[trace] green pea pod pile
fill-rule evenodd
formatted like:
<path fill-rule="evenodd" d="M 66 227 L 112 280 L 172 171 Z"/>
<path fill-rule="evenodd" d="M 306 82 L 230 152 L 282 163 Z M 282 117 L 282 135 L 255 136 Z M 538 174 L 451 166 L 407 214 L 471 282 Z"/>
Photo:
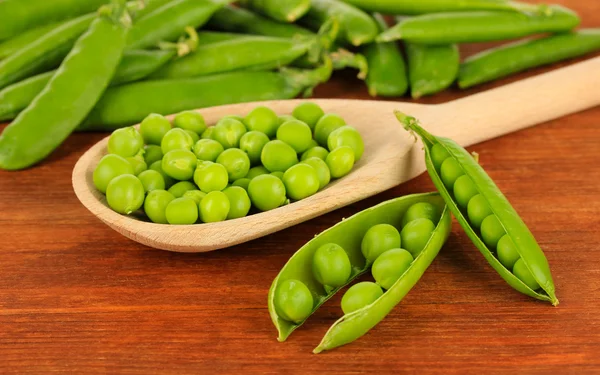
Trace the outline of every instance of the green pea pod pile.
<path fill-rule="evenodd" d="M 311 0 L 242 0 L 241 4 L 257 12 L 268 16 L 276 20 L 284 22 L 293 22 L 304 15 L 308 11 L 311 6 Z"/>

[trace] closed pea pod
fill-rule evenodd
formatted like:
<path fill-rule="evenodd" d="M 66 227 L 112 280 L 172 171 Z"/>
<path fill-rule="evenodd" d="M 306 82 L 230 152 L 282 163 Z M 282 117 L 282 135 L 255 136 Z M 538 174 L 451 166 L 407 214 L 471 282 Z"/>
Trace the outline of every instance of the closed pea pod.
<path fill-rule="evenodd" d="M 257 12 L 279 21 L 286 22 L 294 22 L 308 11 L 311 5 L 311 0 L 242 0 L 241 3 L 245 6 Z"/>
<path fill-rule="evenodd" d="M 51 23 L 31 29 L 23 33 L 0 44 L 0 60 L 5 58 L 9 56 L 37 40 L 53 30 L 58 27 L 62 23 Z"/>
<path fill-rule="evenodd" d="M 406 43 L 406 50 L 408 58 L 409 76 L 412 97 L 416 99 L 426 95 L 434 94 L 444 90 L 452 85 L 458 75 L 460 63 L 460 56 L 457 44 L 437 45 L 424 45 L 412 43 Z"/>
<path fill-rule="evenodd" d="M 375 1 L 371 0 L 343 0 L 346 2 L 366 11 L 373 12 L 380 12 L 385 14 L 400 15 L 415 15 L 431 13 L 444 12 L 484 10 L 523 11 L 535 11 L 541 8 L 534 5 L 502 0 L 498 1 L 492 0 L 463 0 L 459 1 L 455 0 L 379 0 Z"/>

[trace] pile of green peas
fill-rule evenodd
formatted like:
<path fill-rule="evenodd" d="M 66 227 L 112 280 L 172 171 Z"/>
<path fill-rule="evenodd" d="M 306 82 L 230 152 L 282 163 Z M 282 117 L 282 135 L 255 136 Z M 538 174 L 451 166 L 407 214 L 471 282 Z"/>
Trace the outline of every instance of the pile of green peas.
<path fill-rule="evenodd" d="M 341 307 L 344 314 L 349 314 L 373 303 L 384 294 L 384 290 L 390 289 L 410 267 L 429 241 L 441 217 L 441 213 L 435 205 L 427 202 L 418 202 L 409 207 L 402 219 L 399 231 L 395 226 L 388 224 L 377 224 L 368 229 L 361 241 L 361 251 L 368 265 L 371 265 L 371 273 L 375 282 L 366 281 L 357 283 L 348 289 L 342 298 Z M 319 247 L 315 252 L 312 259 L 312 270 L 314 278 L 321 284 L 328 293 L 347 284 L 351 276 L 352 269 L 348 253 L 337 243 L 328 243 Z M 281 281 L 275 293 L 274 305 L 278 315 L 283 319 L 296 323 L 301 323 L 312 313 L 315 303 L 312 293 L 302 281 L 295 279 Z"/>
<path fill-rule="evenodd" d="M 218 222 L 247 216 L 253 207 L 258 212 L 272 210 L 290 202 L 306 198 L 325 188 L 331 180 L 346 176 L 364 153 L 364 143 L 358 131 L 337 114 L 326 114 L 316 103 L 304 102 L 296 107 L 291 115 L 278 116 L 272 109 L 262 106 L 256 107 L 244 117 L 234 115 L 223 117 L 213 126 L 208 127 L 200 112 L 184 111 L 175 116 L 172 123 L 162 115 L 151 114 L 142 121 L 138 131 L 134 126 L 113 131 L 108 141 L 108 154 L 101 159 L 94 171 L 93 180 L 97 189 L 105 194 L 109 206 L 116 212 L 127 215 L 143 209 L 147 217 L 154 223 L 182 225 L 186 224 Z"/>

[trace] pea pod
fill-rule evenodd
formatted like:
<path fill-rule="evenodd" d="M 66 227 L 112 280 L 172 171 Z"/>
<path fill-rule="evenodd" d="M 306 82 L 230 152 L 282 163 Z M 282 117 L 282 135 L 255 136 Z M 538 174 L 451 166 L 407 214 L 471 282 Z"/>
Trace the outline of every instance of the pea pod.
<path fill-rule="evenodd" d="M 503 40 L 518 38 L 538 33 L 550 32 L 554 33 L 569 31 L 577 26 L 580 20 L 575 12 L 560 6 L 545 7 L 545 12 L 528 13 L 510 12 L 477 11 L 471 12 L 437 13 L 407 18 L 393 27 L 378 36 L 377 41 L 389 41 L 401 39 L 412 43 L 431 44 L 448 44 L 470 42 L 479 42 Z"/>
<path fill-rule="evenodd" d="M 241 4 L 261 14 L 282 22 L 293 22 L 304 15 L 309 9 L 311 4 L 310 0 L 242 0 Z"/>
<path fill-rule="evenodd" d="M 35 41 L 48 33 L 60 25 L 62 23 L 51 23 L 31 29 L 23 33 L 0 44 L 0 60 L 5 58 L 11 55 Z"/>
<path fill-rule="evenodd" d="M 349 257 L 352 271 L 345 285 L 349 284 L 359 276 L 369 270 L 370 266 L 362 254 L 361 243 L 368 229 L 378 224 L 387 224 L 399 226 L 406 211 L 415 203 L 428 202 L 437 207 L 443 214 L 425 248 L 413 263 L 410 269 L 377 301 L 339 320 L 330 330 L 315 352 L 326 350 L 351 342 L 361 336 L 383 319 L 414 285 L 437 254 L 445 241 L 450 231 L 450 214 L 445 208 L 443 200 L 437 193 L 411 195 L 394 199 L 360 212 L 346 219 L 316 236 L 296 252 L 285 265 L 273 282 L 269 291 L 268 302 L 269 311 L 273 322 L 279 333 L 278 341 L 285 341 L 292 332 L 303 324 L 305 320 L 295 323 L 282 318 L 278 313 L 275 304 L 276 292 L 279 285 L 287 280 L 298 280 L 308 287 L 313 297 L 314 302 L 311 314 L 343 287 L 325 288 L 313 275 L 313 257 L 317 249 L 323 245 L 332 243 L 341 246 Z"/>
<path fill-rule="evenodd" d="M 368 12 L 380 12 L 385 14 L 400 15 L 417 15 L 430 13 L 463 11 L 486 10 L 513 11 L 535 11 L 540 9 L 540 6 L 512 1 L 498 0 L 463 0 L 459 1 L 453 0 L 421 0 L 417 1 L 411 0 L 344 0 L 344 1 Z"/>
<path fill-rule="evenodd" d="M 411 94 L 413 98 L 419 98 L 423 96 L 437 93 L 449 87 L 455 81 L 458 74 L 460 63 L 460 56 L 457 44 L 439 45 L 425 45 L 410 43 L 406 43 L 406 52 L 408 57 L 409 75 L 411 90 Z"/>
<path fill-rule="evenodd" d="M 446 203 L 466 233 L 488 262 L 510 286 L 522 293 L 540 300 L 548 301 L 555 305 L 559 302 L 555 294 L 555 289 L 547 259 L 528 228 L 493 181 L 469 153 L 452 140 L 431 135 L 420 126 L 417 120 L 397 111 L 396 116 L 406 129 L 415 133 L 421 138 L 425 147 L 425 159 L 428 171 L 436 187 L 440 192 Z M 486 212 L 484 221 L 491 217 L 490 221 L 499 224 L 500 237 L 506 236 L 514 249 L 541 290 L 534 290 L 507 268 L 494 255 L 489 247 L 490 240 L 486 240 L 482 222 L 475 223 L 476 212 Z M 470 193 L 464 200 L 465 193 L 454 186 L 450 192 L 447 176 L 443 182 L 444 172 L 442 166 L 447 163 L 454 170 L 455 186 L 458 176 L 467 176 Z M 467 202 L 469 211 L 466 215 L 463 210 Z M 458 197 L 462 202 L 463 211 L 459 208 Z M 494 241 L 497 247 L 500 241 Z M 482 226 L 481 232 L 476 228 Z"/>
<path fill-rule="evenodd" d="M 540 39 L 528 40 L 509 44 L 482 52 L 469 58 L 461 65 L 458 80 L 459 88 L 467 88 L 526 70 L 535 67 L 553 63 L 587 54 L 595 51 L 600 50 L 600 29 L 584 29 L 569 33 L 555 35 Z"/>

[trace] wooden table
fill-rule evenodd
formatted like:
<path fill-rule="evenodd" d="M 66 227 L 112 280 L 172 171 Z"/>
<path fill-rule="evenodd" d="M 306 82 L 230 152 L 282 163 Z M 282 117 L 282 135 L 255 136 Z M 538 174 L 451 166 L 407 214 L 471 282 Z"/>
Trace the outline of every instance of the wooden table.
<path fill-rule="evenodd" d="M 48 161 L 30 170 L 12 173 L 0 172 L 0 373 L 118 373 L 139 374 L 162 373 L 182 374 L 243 373 L 309 373 L 350 372 L 442 374 L 492 373 L 600 373 L 600 231 L 600 107 L 469 148 L 479 153 L 483 163 L 537 237 L 550 262 L 561 303 L 555 308 L 515 292 L 490 268 L 457 225 L 441 253 L 412 292 L 383 322 L 355 343 L 318 356 L 310 353 L 327 329 L 341 315 L 339 295 L 325 305 L 285 343 L 278 343 L 267 311 L 266 298 L 270 284 L 287 259 L 312 236 L 355 212 L 396 196 L 434 189 L 426 175 L 372 198 L 270 236 L 223 251 L 197 255 L 175 254 L 146 248 L 115 233 L 95 218 L 78 202 L 71 188 L 71 171 L 78 157 L 105 134 L 78 134 L 71 137 Z M 316 91 L 318 97 L 368 98 L 365 87 L 346 71 Z M 561 1 L 581 13 L 587 26 L 600 26 L 600 3 L 595 0 Z M 424 101 L 441 102 L 493 87 L 489 85 L 465 92 L 452 91 Z M 465 46 L 464 53 L 471 53 L 482 46 Z M 528 76 L 523 74 L 496 84 L 501 84 Z M 527 74 L 541 73 L 546 69 L 537 69 Z"/>

